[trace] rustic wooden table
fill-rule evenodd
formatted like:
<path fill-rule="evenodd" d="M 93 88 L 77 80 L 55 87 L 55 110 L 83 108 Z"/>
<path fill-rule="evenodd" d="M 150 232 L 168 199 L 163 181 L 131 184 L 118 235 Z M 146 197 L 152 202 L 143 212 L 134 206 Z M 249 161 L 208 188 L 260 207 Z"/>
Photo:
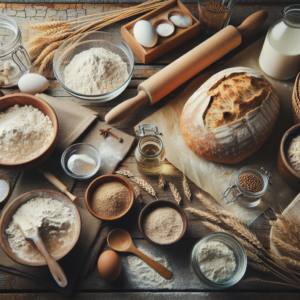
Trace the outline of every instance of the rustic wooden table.
<path fill-rule="evenodd" d="M 163 247 L 156 247 L 143 239 L 138 229 L 137 218 L 143 205 L 136 203 L 130 213 L 123 219 L 113 225 L 129 230 L 136 246 L 158 257 L 163 257 L 169 262 L 174 274 L 174 280 L 168 288 L 152 286 L 147 281 L 139 278 L 135 282 L 128 265 L 128 255 L 121 253 L 122 265 L 122 272 L 120 277 L 115 283 L 106 283 L 100 277 L 96 269 L 86 278 L 78 280 L 74 298 L 79 299 L 179 299 L 242 299 L 300 299 L 299 291 L 281 285 L 252 282 L 244 282 L 248 278 L 259 278 L 272 281 L 277 279 L 271 274 L 264 274 L 256 271 L 249 267 L 243 279 L 233 287 L 224 291 L 209 291 L 201 285 L 199 281 L 192 271 L 189 264 L 189 256 L 192 248 L 198 239 L 210 232 L 198 221 L 193 219 L 189 220 L 189 227 L 184 238 L 174 246 Z M 129 4 L 100 4 L 96 5 L 76 4 L 9 4 L 1 3 L 0 9 L 4 14 L 14 17 L 22 28 L 28 21 L 61 20 L 129 6 Z M 91 108 L 98 112 L 102 120 L 108 111 L 121 102 L 136 95 L 136 88 L 142 81 L 151 76 L 207 38 L 203 33 L 154 61 L 151 65 L 144 65 L 136 57 L 133 77 L 127 89 L 117 98 L 111 101 Z M 44 286 L 24 277 L 14 276 L 4 272 L 0 272 L 0 299 L 64 299 L 65 297 L 48 289 Z M 236 10 L 231 19 L 230 23 L 237 26 L 248 16 L 254 12 L 263 9 L 268 11 L 269 17 L 266 23 L 259 29 L 244 36 L 242 45 L 209 68 L 215 68 L 227 61 L 266 33 L 271 24 L 280 18 L 280 12 L 284 5 L 256 5 L 237 5 Z M 133 126 L 163 106 L 176 95 L 182 91 L 187 83 L 153 106 L 142 106 L 127 119 L 117 124 L 116 128 L 133 135 Z M 61 100 L 77 100 L 62 89 L 52 73 L 48 76 L 51 84 L 46 93 Z M 263 244 L 268 247 L 269 228 L 264 217 L 260 217 L 251 225 L 251 229 L 256 232 Z M 182 174 L 170 164 L 167 163 L 164 172 L 165 179 L 181 187 Z M 158 189 L 158 176 L 144 177 L 155 189 L 160 199 L 173 199 L 169 188 L 164 191 Z M 121 166 L 127 168 L 137 175 L 134 153 L 132 150 Z M 73 193 L 83 199 L 87 184 L 77 181 Z M 104 30 L 121 35 L 120 28 L 130 20 L 125 20 L 109 27 Z M 183 206 L 200 207 L 194 195 L 190 204 L 185 198 Z M 18 174 L 5 172 L 4 175 L 8 177 L 13 186 Z M 197 4 L 187 4 L 188 8 L 198 17 Z M 153 201 L 152 197 L 142 191 L 143 198 L 145 203 Z M 7 94 L 17 93 L 19 89 L 8 89 L 3 92 Z M 197 187 L 190 182 L 193 194 L 198 191 Z M 26 39 L 27 32 L 23 30 L 23 35 Z"/>

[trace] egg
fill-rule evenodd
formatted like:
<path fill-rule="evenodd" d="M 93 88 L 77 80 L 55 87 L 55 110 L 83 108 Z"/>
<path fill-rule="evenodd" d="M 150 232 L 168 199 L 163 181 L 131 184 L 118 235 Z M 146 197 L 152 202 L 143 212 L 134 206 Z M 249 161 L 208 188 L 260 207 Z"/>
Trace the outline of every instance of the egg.
<path fill-rule="evenodd" d="M 45 91 L 49 86 L 49 81 L 44 77 L 38 74 L 32 73 L 30 73 L 23 76 L 19 79 L 18 86 L 21 91 L 21 92 L 29 94 L 34 95 L 37 93 L 41 93 Z"/>
<path fill-rule="evenodd" d="M 107 250 L 101 254 L 98 260 L 98 270 L 100 275 L 104 280 L 108 282 L 112 282 L 116 280 L 119 276 L 121 272 L 121 260 L 117 253 L 111 250 Z"/>
<path fill-rule="evenodd" d="M 145 20 L 139 20 L 134 26 L 133 32 L 135 38 L 142 46 L 147 47 L 154 47 L 157 42 L 158 38 L 157 32 L 150 22 L 149 22 Z"/>

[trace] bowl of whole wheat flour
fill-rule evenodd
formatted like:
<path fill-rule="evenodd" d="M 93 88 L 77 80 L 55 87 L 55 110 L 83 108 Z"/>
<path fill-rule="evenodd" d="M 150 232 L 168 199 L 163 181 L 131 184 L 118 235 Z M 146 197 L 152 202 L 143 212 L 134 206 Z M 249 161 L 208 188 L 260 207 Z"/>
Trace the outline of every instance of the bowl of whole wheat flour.
<path fill-rule="evenodd" d="M 31 169 L 43 163 L 53 152 L 58 140 L 58 122 L 56 114 L 50 105 L 46 102 L 38 97 L 26 94 L 15 94 L 6 96 L 0 98 L 0 170 L 18 171 Z"/>
<path fill-rule="evenodd" d="M 127 43 L 119 36 L 107 32 L 97 31 L 96 32 L 86 33 L 72 37 L 63 43 L 56 52 L 53 61 L 53 68 L 55 76 L 63 88 L 70 94 L 78 98 L 92 102 L 105 102 L 113 99 L 123 92 L 130 82 L 133 73 L 134 63 L 134 57 L 132 51 Z"/>

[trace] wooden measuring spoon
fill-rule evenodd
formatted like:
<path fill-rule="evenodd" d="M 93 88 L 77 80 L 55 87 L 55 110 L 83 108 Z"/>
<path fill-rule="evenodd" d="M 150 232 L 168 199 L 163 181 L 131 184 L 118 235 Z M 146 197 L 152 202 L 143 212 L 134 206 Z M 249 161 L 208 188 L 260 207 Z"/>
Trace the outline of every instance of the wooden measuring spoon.
<path fill-rule="evenodd" d="M 46 247 L 39 234 L 38 229 L 38 228 L 30 224 L 33 227 L 31 227 L 27 229 L 22 228 L 20 224 L 17 225 L 25 239 L 33 242 L 39 250 L 44 257 L 46 261 L 52 275 L 55 280 L 59 286 L 64 287 L 67 285 L 67 280 L 66 276 L 64 272 L 57 262 L 49 253 Z"/>
<path fill-rule="evenodd" d="M 108 244 L 111 248 L 117 251 L 122 252 L 130 252 L 135 254 L 145 261 L 145 262 L 155 270 L 162 276 L 167 279 L 170 279 L 172 276 L 172 272 L 163 266 L 147 256 L 138 250 L 134 245 L 132 239 L 130 235 L 126 230 L 122 229 L 113 229 L 109 234 L 107 238 Z"/>

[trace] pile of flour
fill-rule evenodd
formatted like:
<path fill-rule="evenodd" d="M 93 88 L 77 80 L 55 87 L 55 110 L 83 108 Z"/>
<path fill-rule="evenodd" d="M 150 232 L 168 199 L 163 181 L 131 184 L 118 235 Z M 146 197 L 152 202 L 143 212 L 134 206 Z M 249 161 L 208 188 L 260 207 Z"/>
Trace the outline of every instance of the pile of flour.
<path fill-rule="evenodd" d="M 28 241 L 26 241 L 18 227 L 18 223 L 25 230 L 35 226 L 39 228 L 45 225 L 49 227 L 61 228 L 69 226 L 75 222 L 75 218 L 70 209 L 60 202 L 60 201 L 49 198 L 36 197 L 31 199 L 31 200 L 20 206 L 13 216 L 11 221 L 5 233 L 8 235 L 8 241 L 11 248 L 14 253 L 21 258 L 28 260 Z"/>
<path fill-rule="evenodd" d="M 9 108 L 0 114 L 0 163 L 17 163 L 31 159 L 35 157 L 45 150 L 49 145 L 54 135 L 54 131 L 52 123 L 48 116 L 44 115 L 40 110 L 31 106 L 21 106 L 16 105 Z"/>
<path fill-rule="evenodd" d="M 128 76 L 127 65 L 120 56 L 103 48 L 92 48 L 75 55 L 64 71 L 65 79 L 65 85 L 70 89 L 78 93 L 86 95 L 98 95 L 110 92 L 122 85 L 126 80 Z"/>

